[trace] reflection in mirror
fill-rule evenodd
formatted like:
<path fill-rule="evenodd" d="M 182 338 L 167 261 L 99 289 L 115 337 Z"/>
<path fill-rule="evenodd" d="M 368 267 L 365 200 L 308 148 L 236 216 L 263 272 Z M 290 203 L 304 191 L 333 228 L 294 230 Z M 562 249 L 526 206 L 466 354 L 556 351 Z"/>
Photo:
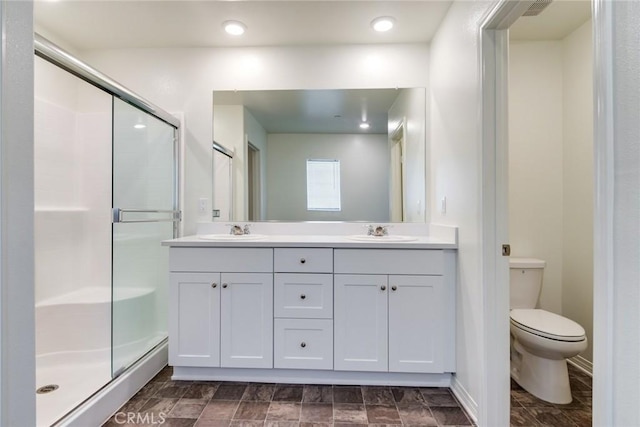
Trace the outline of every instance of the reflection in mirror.
<path fill-rule="evenodd" d="M 231 206 L 217 206 L 216 185 L 214 181 L 213 211 L 232 212 L 232 220 L 332 221 L 411 222 L 425 222 L 426 92 L 424 88 L 398 89 L 215 91 L 213 95 L 213 134 L 215 143 L 233 153 Z M 213 177 L 220 176 L 214 163 Z"/>

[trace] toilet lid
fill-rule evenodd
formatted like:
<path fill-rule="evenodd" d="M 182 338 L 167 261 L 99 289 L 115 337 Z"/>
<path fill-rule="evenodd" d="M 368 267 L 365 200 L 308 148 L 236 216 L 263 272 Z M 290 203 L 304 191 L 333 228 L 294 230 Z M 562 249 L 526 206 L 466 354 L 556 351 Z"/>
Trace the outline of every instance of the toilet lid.
<path fill-rule="evenodd" d="M 513 309 L 510 313 L 511 320 L 518 327 L 531 333 L 551 339 L 562 341 L 581 341 L 585 339 L 585 331 L 579 324 L 565 317 L 540 309 Z"/>

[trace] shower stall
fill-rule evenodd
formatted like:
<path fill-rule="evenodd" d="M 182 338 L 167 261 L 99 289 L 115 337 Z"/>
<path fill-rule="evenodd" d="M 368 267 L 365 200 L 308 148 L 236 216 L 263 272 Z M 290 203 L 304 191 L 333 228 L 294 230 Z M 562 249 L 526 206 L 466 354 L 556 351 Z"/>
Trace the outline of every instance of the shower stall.
<path fill-rule="evenodd" d="M 164 345 L 167 337 L 168 252 L 159 242 L 177 236 L 180 217 L 178 202 L 178 120 L 147 102 L 42 38 L 36 35 L 35 86 L 35 250 L 37 425 L 50 426 L 73 411 L 160 345 Z"/>

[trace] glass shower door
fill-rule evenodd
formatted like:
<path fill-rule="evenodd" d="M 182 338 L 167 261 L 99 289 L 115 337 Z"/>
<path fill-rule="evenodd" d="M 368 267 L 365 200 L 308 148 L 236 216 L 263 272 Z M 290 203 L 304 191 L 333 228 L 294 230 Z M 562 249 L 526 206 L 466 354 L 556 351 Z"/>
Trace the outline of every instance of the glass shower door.
<path fill-rule="evenodd" d="M 113 191 L 112 320 L 112 372 L 114 377 L 132 364 L 167 336 L 168 249 L 161 246 L 161 241 L 176 237 L 179 218 L 176 187 L 177 171 L 175 132 L 174 127 L 114 97 L 113 104 Z"/>

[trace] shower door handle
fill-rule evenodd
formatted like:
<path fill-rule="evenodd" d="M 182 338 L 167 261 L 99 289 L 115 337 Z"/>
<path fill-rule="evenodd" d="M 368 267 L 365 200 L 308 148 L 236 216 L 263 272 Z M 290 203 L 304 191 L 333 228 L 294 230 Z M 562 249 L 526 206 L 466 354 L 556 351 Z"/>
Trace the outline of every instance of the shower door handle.
<path fill-rule="evenodd" d="M 112 219 L 113 223 L 133 223 L 156 222 L 180 222 L 182 218 L 181 210 L 155 210 L 133 209 L 112 208 Z M 129 219 L 125 218 L 125 214 L 159 214 L 170 215 L 170 217 L 162 218 L 131 218 Z"/>

